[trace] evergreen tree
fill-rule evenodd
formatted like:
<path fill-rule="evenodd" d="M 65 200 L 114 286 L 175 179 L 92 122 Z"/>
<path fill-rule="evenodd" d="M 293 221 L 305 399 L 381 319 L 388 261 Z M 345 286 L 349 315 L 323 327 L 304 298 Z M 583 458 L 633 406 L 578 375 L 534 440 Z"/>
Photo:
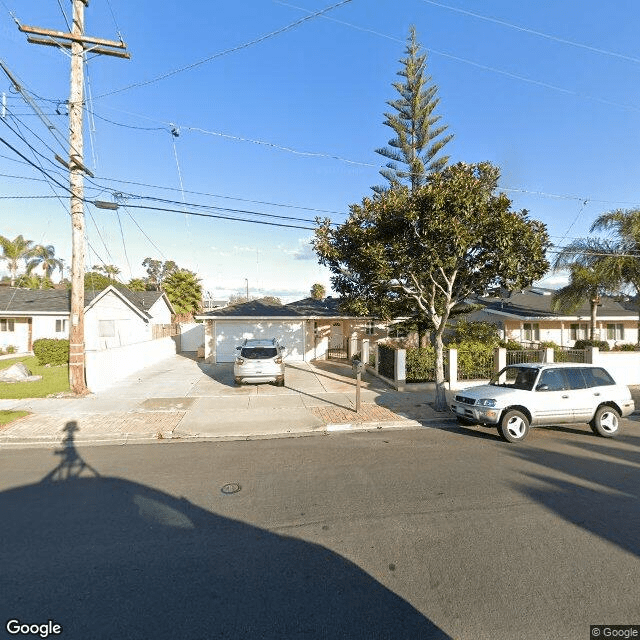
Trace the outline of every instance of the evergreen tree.
<path fill-rule="evenodd" d="M 386 102 L 395 112 L 385 113 L 384 124 L 393 129 L 395 136 L 388 141 L 388 146 L 375 151 L 390 160 L 380 172 L 388 181 L 390 185 L 373 187 L 374 192 L 381 193 L 387 189 L 407 184 L 412 192 L 425 184 L 428 173 L 441 171 L 448 162 L 449 156 L 438 155 L 442 149 L 452 138 L 452 134 L 443 135 L 448 127 L 439 123 L 441 116 L 434 113 L 439 101 L 437 97 L 438 88 L 426 71 L 426 54 L 420 54 L 420 46 L 416 39 L 415 27 L 411 26 L 404 57 L 400 61 L 402 68 L 396 73 L 404 79 L 392 84 L 401 97 Z"/>
<path fill-rule="evenodd" d="M 184 269 L 180 269 L 169 274 L 163 281 L 163 289 L 174 308 L 177 314 L 192 314 L 200 312 L 202 308 L 202 286 L 198 277 L 194 272 Z"/>

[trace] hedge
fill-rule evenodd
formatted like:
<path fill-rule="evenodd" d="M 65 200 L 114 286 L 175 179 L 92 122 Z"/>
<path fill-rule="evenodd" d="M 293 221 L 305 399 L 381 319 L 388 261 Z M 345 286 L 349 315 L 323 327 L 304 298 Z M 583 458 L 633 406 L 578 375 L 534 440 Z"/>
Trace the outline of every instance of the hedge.
<path fill-rule="evenodd" d="M 406 348 L 406 382 L 422 382 L 435 380 L 435 349 L 431 346 L 424 348 Z"/>
<path fill-rule="evenodd" d="M 38 360 L 38 365 L 61 365 L 69 363 L 69 339 L 61 339 L 42 338 L 33 342 L 33 351 Z"/>

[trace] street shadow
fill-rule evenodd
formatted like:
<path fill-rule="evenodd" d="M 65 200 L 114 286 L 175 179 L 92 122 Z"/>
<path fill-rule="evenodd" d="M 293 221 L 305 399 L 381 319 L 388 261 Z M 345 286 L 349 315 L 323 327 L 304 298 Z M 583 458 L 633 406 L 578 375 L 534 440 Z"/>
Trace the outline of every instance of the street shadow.
<path fill-rule="evenodd" d="M 614 440 L 594 437 L 589 431 L 564 442 L 579 453 L 559 452 L 535 446 L 533 439 L 528 446 L 516 447 L 508 451 L 514 458 L 536 464 L 540 470 L 523 474 L 527 481 L 513 483 L 514 488 L 564 519 L 636 555 L 640 555 L 640 510 L 637 505 L 640 498 L 640 437 L 633 435 L 622 435 Z"/>
<path fill-rule="evenodd" d="M 73 435 L 78 426 L 71 421 L 67 426 L 64 446 L 53 454 L 61 460 L 40 482 L 0 492 L 0 567 L 0 591 L 5 619 L 16 619 L 29 624 L 53 621 L 62 626 L 61 638 L 76 639 L 235 639 L 342 638 L 367 639 L 450 638 L 410 604 L 351 562 L 323 546 L 269 531 L 215 513 L 188 501 L 133 481 L 100 475 L 75 449 Z M 235 496 L 217 495 L 212 500 L 233 500 Z"/>

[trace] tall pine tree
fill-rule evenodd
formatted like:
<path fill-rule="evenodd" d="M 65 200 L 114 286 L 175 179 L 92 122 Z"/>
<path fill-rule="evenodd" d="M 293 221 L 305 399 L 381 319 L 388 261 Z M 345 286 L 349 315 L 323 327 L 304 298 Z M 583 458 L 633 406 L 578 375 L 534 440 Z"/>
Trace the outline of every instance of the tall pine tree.
<path fill-rule="evenodd" d="M 395 136 L 388 141 L 388 146 L 375 151 L 390 160 L 380 172 L 388 181 L 389 185 L 372 187 L 375 192 L 380 193 L 387 189 L 407 184 L 412 193 L 425 184 L 428 173 L 441 171 L 448 162 L 449 156 L 438 155 L 442 149 L 452 138 L 452 134 L 443 135 L 448 127 L 439 123 L 441 116 L 434 113 L 439 101 L 437 97 L 438 87 L 432 83 L 432 78 L 426 74 L 426 54 L 420 54 L 420 45 L 416 40 L 415 28 L 411 26 L 407 42 L 406 57 L 400 60 L 402 68 L 396 73 L 404 79 L 391 84 L 401 96 L 397 99 L 386 102 L 396 113 L 385 113 L 385 124 L 393 129 Z"/>

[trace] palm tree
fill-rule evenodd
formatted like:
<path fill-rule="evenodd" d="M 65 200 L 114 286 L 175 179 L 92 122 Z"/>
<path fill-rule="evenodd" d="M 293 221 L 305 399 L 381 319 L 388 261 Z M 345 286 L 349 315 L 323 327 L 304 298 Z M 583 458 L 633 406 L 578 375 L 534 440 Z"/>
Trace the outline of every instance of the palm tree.
<path fill-rule="evenodd" d="M 63 271 L 64 265 L 63 261 L 55 256 L 55 248 L 51 245 L 38 245 L 33 249 L 31 258 L 27 264 L 27 274 L 31 274 L 34 269 L 38 268 L 42 268 L 44 277 L 49 278 L 57 268 L 63 276 Z"/>
<path fill-rule="evenodd" d="M 0 247 L 2 251 L 0 258 L 8 263 L 10 274 L 10 286 L 14 286 L 20 261 L 25 261 L 30 258 L 34 250 L 33 241 L 29 240 L 25 240 L 23 236 L 19 235 L 13 241 L 3 236 L 0 236 Z"/>

